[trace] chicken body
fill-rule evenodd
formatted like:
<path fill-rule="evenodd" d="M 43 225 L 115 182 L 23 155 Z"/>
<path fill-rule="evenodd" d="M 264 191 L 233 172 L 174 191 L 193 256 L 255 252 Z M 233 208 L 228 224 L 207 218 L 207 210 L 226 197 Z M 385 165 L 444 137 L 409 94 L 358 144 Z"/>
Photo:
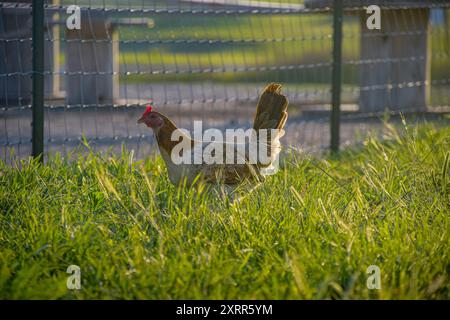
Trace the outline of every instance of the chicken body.
<path fill-rule="evenodd" d="M 210 183 L 215 182 L 231 185 L 237 184 L 245 180 L 260 180 L 264 175 L 262 169 L 258 170 L 257 166 L 248 162 L 227 164 L 224 158 L 220 163 L 212 163 L 208 160 L 208 156 L 205 152 L 205 148 L 213 148 L 217 149 L 221 148 L 225 151 L 230 145 L 237 160 L 238 156 L 248 160 L 249 143 L 244 144 L 245 153 L 242 153 L 239 147 L 239 144 L 235 144 L 223 142 L 214 142 L 208 143 L 200 142 L 196 147 L 190 148 L 191 155 L 190 159 L 194 159 L 197 153 L 201 153 L 202 159 L 202 163 L 197 164 L 193 163 L 185 163 L 175 164 L 169 153 L 164 148 L 160 148 L 161 155 L 167 167 L 169 178 L 172 183 L 177 184 L 183 179 L 186 179 L 189 185 L 199 176 L 200 180 Z M 222 143 L 222 147 L 217 145 Z M 193 142 L 194 146 L 197 143 Z M 218 146 L 213 146 L 215 144 Z"/>
<path fill-rule="evenodd" d="M 197 179 L 210 183 L 218 183 L 228 185 L 236 185 L 246 181 L 261 181 L 264 176 L 273 172 L 273 164 L 277 160 L 280 150 L 279 139 L 283 134 L 282 130 L 287 119 L 287 109 L 288 103 L 287 98 L 280 93 L 281 85 L 277 84 L 270 84 L 264 90 L 257 105 L 253 128 L 256 133 L 253 137 L 259 145 L 265 145 L 269 153 L 265 159 L 269 161 L 262 162 L 259 158 L 255 161 L 250 161 L 251 157 L 250 152 L 254 152 L 250 145 L 254 140 L 250 140 L 242 144 L 224 141 L 205 142 L 193 140 L 188 136 L 178 131 L 180 140 L 172 142 L 172 135 L 178 128 L 169 118 L 159 112 L 153 111 L 146 112 L 137 122 L 144 123 L 154 131 L 161 155 L 167 167 L 169 178 L 172 183 L 177 184 L 185 178 L 188 184 L 192 184 Z M 191 162 L 185 163 L 174 163 L 172 155 L 176 147 L 182 140 L 190 147 L 181 151 L 179 157 L 186 156 L 183 152 L 190 152 L 188 159 L 201 159 L 200 163 Z M 275 129 L 266 135 L 261 135 L 259 129 Z M 231 163 L 225 157 L 232 153 L 235 161 Z M 223 150 L 223 154 L 216 157 L 215 150 Z M 214 162 L 211 157 L 222 160 Z M 236 159 L 241 159 L 240 163 Z"/>

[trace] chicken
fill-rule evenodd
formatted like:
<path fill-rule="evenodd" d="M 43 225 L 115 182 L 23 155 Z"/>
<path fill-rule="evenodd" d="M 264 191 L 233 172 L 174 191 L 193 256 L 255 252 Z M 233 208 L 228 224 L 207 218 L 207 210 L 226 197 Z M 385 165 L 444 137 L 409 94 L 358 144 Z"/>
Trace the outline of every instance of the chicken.
<path fill-rule="evenodd" d="M 272 173 L 280 151 L 279 139 L 283 134 L 283 129 L 288 116 L 287 112 L 288 100 L 280 91 L 282 85 L 273 83 L 265 88 L 257 105 L 253 128 L 255 133 L 246 142 L 236 143 L 228 141 L 211 141 L 207 142 L 191 139 L 188 133 L 179 130 L 173 122 L 166 116 L 148 107 L 137 123 L 144 123 L 154 131 L 161 155 L 167 167 L 169 178 L 173 184 L 177 184 L 184 179 L 190 184 L 198 179 L 210 183 L 216 183 L 228 185 L 237 185 L 245 181 L 260 181 L 267 175 Z M 256 161 L 249 161 L 254 153 L 264 145 L 266 146 L 266 160 L 262 161 L 260 156 L 256 157 Z M 188 156 L 184 159 L 193 159 L 201 153 L 201 160 L 193 163 L 188 161 L 183 162 L 175 161 L 174 156 L 181 157 Z M 183 140 L 187 148 L 180 148 L 180 144 Z M 252 149 L 250 144 L 255 142 L 258 147 Z M 226 151 L 220 154 L 216 150 Z M 177 139 L 172 138 L 176 132 Z M 265 135 L 263 129 L 267 129 Z M 232 157 L 234 161 L 230 163 Z"/>

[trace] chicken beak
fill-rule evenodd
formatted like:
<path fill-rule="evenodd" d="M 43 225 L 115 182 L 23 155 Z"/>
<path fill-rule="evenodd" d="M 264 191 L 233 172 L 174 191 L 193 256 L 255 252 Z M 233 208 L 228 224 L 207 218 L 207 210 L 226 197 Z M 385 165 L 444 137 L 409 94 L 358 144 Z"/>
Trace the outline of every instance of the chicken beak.
<path fill-rule="evenodd" d="M 138 125 L 140 123 L 144 123 L 144 117 L 142 117 L 138 119 L 137 121 Z"/>

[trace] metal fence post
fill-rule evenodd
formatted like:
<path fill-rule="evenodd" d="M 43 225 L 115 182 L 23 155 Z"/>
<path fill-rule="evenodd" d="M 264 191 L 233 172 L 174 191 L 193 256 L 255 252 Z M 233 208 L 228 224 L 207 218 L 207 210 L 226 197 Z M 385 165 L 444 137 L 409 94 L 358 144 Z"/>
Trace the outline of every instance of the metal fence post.
<path fill-rule="evenodd" d="M 32 5 L 32 57 L 33 72 L 32 73 L 32 157 L 39 157 L 40 161 L 43 162 L 44 140 L 44 4 L 43 0 L 33 0 Z"/>
<path fill-rule="evenodd" d="M 332 152 L 336 152 L 339 150 L 340 130 L 340 114 L 341 92 L 341 74 L 342 52 L 342 35 L 343 13 L 343 4 L 342 0 L 334 0 L 333 29 L 333 53 L 332 76 L 332 106 L 330 123 L 331 141 L 330 147 Z"/>

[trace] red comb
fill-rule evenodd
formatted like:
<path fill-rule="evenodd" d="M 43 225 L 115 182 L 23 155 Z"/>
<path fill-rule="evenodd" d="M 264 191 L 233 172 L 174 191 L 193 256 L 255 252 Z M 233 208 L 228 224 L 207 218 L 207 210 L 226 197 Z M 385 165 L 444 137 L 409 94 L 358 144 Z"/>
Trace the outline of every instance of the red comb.
<path fill-rule="evenodd" d="M 152 106 L 150 105 L 148 105 L 146 109 L 146 110 L 143 115 L 146 115 L 152 111 Z"/>

